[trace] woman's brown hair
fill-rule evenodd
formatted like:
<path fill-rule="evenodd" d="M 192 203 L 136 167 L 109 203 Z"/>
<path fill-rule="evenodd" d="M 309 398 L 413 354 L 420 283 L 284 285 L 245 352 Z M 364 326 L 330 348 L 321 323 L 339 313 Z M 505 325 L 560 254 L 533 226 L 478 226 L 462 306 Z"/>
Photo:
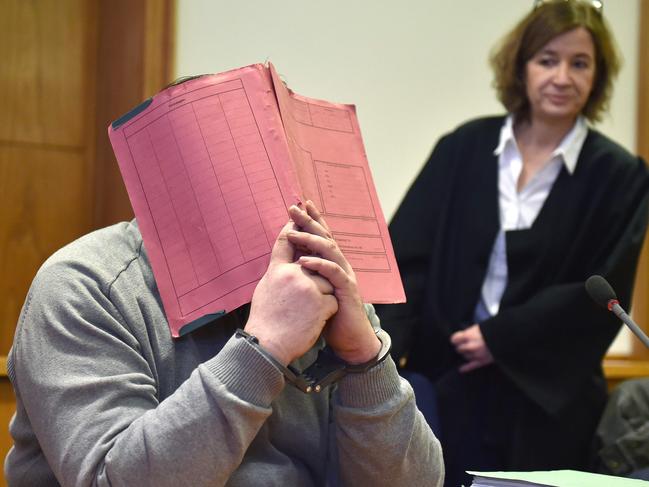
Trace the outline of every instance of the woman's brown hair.
<path fill-rule="evenodd" d="M 595 77 L 592 91 L 582 111 L 583 115 L 590 121 L 600 121 L 603 113 L 607 110 L 612 92 L 612 86 L 621 66 L 621 60 L 613 37 L 601 11 L 593 7 L 590 2 L 578 0 L 549 0 L 541 3 L 516 25 L 499 43 L 492 52 L 490 62 L 495 75 L 493 84 L 499 99 L 506 109 L 519 120 L 529 119 L 530 107 L 526 92 L 525 79 L 526 63 L 544 46 L 556 36 L 580 27 L 585 28 L 591 35 L 595 50 Z"/>

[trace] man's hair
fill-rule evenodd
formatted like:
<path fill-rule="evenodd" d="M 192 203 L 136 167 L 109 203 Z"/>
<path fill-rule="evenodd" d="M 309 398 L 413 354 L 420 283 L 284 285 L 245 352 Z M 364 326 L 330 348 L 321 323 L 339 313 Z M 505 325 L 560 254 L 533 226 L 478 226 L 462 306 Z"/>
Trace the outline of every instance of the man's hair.
<path fill-rule="evenodd" d="M 621 59 L 614 38 L 600 10 L 595 9 L 589 2 L 577 0 L 550 0 L 541 3 L 517 24 L 494 48 L 490 57 L 490 63 L 494 72 L 493 85 L 497 92 L 498 98 L 508 111 L 520 120 L 530 119 L 530 105 L 527 97 L 525 76 L 527 63 L 540 49 L 557 36 L 577 28 L 582 27 L 590 33 L 593 41 L 595 53 L 595 76 L 592 91 L 582 111 L 583 115 L 592 122 L 601 120 L 602 114 L 607 110 L 612 92 L 613 82 L 621 67 Z"/>

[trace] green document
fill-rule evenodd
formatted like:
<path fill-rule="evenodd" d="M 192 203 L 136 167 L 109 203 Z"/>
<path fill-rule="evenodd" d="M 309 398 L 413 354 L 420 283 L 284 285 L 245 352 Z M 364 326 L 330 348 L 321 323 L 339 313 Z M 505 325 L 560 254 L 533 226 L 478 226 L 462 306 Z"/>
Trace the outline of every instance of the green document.
<path fill-rule="evenodd" d="M 467 471 L 475 477 L 471 487 L 598 487 L 649 487 L 648 481 L 570 470 L 556 470 L 554 471 L 514 472 L 487 472 Z"/>

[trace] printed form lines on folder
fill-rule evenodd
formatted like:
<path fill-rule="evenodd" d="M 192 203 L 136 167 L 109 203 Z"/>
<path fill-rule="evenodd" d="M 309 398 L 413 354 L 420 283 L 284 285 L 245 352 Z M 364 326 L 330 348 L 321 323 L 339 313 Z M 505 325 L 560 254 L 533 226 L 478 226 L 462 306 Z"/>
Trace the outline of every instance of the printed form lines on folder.
<path fill-rule="evenodd" d="M 237 268 L 232 269 L 202 286 L 202 288 L 193 290 L 184 295 L 178 297 L 178 303 L 182 314 L 187 315 L 195 312 L 203 308 L 209 308 L 210 304 L 247 286 L 255 286 L 266 268 L 269 255 L 267 254 L 259 257 L 250 262 L 242 264 L 250 269 L 256 269 L 258 273 L 239 273 Z M 206 301 L 205 296 L 206 292 L 212 299 Z"/>
<path fill-rule="evenodd" d="M 317 183 L 325 213 L 353 217 L 376 218 L 369 188 L 363 168 L 353 164 L 348 164 L 318 160 L 314 161 Z"/>
<path fill-rule="evenodd" d="M 169 150 L 172 154 L 177 156 L 177 151 L 170 147 L 155 148 L 155 141 L 150 138 L 148 131 L 144 130 L 128 139 L 129 148 L 134 157 L 134 161 L 155 161 L 155 163 L 136 163 L 135 168 L 144 191 L 145 197 L 164 252 L 165 259 L 171 272 L 175 266 L 183 269 L 173 283 L 175 290 L 180 293 L 196 285 L 195 275 L 192 262 L 184 251 L 187 245 L 178 218 L 177 210 L 170 196 L 178 185 L 169 187 L 168 175 L 164 175 L 165 163 L 159 160 L 160 150 Z M 166 134 L 164 117 L 158 127 Z"/>
<path fill-rule="evenodd" d="M 184 145 L 179 138 L 183 133 L 173 134 L 175 119 L 160 119 L 155 123 L 160 123 L 164 120 L 172 127 L 172 132 L 166 140 L 153 143 L 161 173 L 166 183 L 168 204 L 174 209 L 175 218 L 163 214 L 153 220 L 161 224 L 166 220 L 174 220 L 183 238 L 178 240 L 177 228 L 166 237 L 171 241 L 175 238 L 174 246 L 163 246 L 175 253 L 169 265 L 176 267 L 176 272 L 172 272 L 171 276 L 177 276 L 174 283 L 179 293 L 208 281 L 212 275 L 220 273 L 220 267 L 207 232 L 206 223 L 200 207 L 200 200 L 194 189 L 193 184 L 197 168 L 192 171 L 184 164 L 188 157 L 196 157 L 191 154 L 184 154 Z M 189 106 L 189 112 L 182 114 L 188 118 L 195 118 Z M 178 265 L 184 261 L 191 261 L 191 267 Z M 190 268 L 193 272 L 190 276 Z"/>
<path fill-rule="evenodd" d="M 284 225 L 288 218 L 285 201 L 279 187 L 276 175 L 252 108 L 248 95 L 244 89 L 240 91 L 241 96 L 240 103 L 246 106 L 251 118 L 250 126 L 254 128 L 254 132 L 247 132 L 237 141 L 239 150 L 253 194 L 256 206 L 263 215 L 262 221 L 265 235 L 270 249 L 280 228 Z"/>
<path fill-rule="evenodd" d="M 334 131 L 352 133 L 354 132 L 353 125 L 348 112 L 342 109 L 309 103 L 298 99 L 293 96 L 291 98 L 293 106 L 291 112 L 297 122 L 307 125 Z"/>
<path fill-rule="evenodd" d="M 257 205 L 254 196 L 258 183 L 251 183 L 248 173 L 251 170 L 255 172 L 270 166 L 270 162 L 264 150 L 259 131 L 250 106 L 243 90 L 237 90 L 219 97 L 221 102 L 233 143 L 239 167 L 237 179 L 231 181 L 231 186 L 228 190 L 238 195 L 237 202 L 240 206 L 231 210 L 235 224 L 235 228 L 244 257 L 248 260 L 269 251 L 271 247 L 270 238 L 264 233 L 247 231 L 251 226 L 262 227 L 262 219 L 259 213 L 260 209 Z M 262 154 L 262 157 L 248 158 L 249 154 Z M 278 193 L 280 188 L 274 183 Z M 236 210 L 238 218 L 233 215 Z"/>
<path fill-rule="evenodd" d="M 189 103 L 205 103 L 207 99 L 213 98 L 216 95 L 242 89 L 243 85 L 240 79 L 220 83 L 212 84 L 187 91 L 183 91 L 181 94 L 172 97 L 165 103 L 157 106 L 140 114 L 125 124 L 122 130 L 127 139 L 145 128 L 159 118 L 167 116 L 177 110 Z"/>
<path fill-rule="evenodd" d="M 255 65 L 199 78 L 165 89 L 110 125 L 109 134 L 145 241 L 174 337 L 182 326 L 208 314 L 235 307 L 250 299 L 256 283 L 267 267 L 272 243 L 288 218 L 287 207 L 300 195 L 312 199 L 324 214 L 333 232 L 359 276 L 359 286 L 366 301 L 403 300 L 403 289 L 393 265 L 394 257 L 367 161 L 353 107 L 300 96 L 278 83 L 272 66 Z M 394 268 L 387 276 L 377 274 L 390 265 Z M 383 239 L 385 249 L 381 251 L 378 239 Z"/>
<path fill-rule="evenodd" d="M 286 210 L 257 126 L 243 89 L 235 89 L 212 95 L 211 100 L 201 96 L 200 110 L 185 93 L 183 105 L 177 106 L 165 116 L 151 117 L 149 125 L 163 131 L 156 141 L 149 141 L 147 149 L 155 154 L 156 163 L 146 167 L 137 167 L 140 180 L 149 198 L 155 199 L 155 204 L 149 203 L 154 223 L 163 248 L 170 273 L 174 278 L 173 285 L 177 296 L 183 296 L 194 289 L 210 282 L 228 270 L 235 268 L 242 262 L 270 253 L 270 236 L 276 229 L 268 228 L 266 232 L 252 232 L 251 228 L 258 227 L 261 220 L 259 210 L 270 213 L 274 218 L 285 220 Z M 128 137 L 128 144 L 137 151 L 147 127 L 142 125 Z M 197 235 L 190 241 L 186 236 L 191 233 Z M 175 130 L 175 137 L 169 132 Z"/>

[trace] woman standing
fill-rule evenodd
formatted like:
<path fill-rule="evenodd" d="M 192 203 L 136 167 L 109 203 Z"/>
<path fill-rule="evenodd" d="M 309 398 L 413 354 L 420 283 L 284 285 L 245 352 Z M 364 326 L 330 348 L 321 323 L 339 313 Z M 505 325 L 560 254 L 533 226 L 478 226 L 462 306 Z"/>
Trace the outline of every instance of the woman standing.
<path fill-rule="evenodd" d="M 587 125 L 600 119 L 607 106 L 620 61 L 602 14 L 601 2 L 555 0 L 535 3 L 535 8 L 505 37 L 492 56 L 496 91 L 508 115 L 469 121 L 441 139 L 392 220 L 390 230 L 408 298 L 407 304 L 377 307 L 383 324 L 393 337 L 394 353 L 407 370 L 423 373 L 435 384 L 449 487 L 469 482 L 464 470 L 587 469 L 591 438 L 607 398 L 601 360 L 619 328 L 619 322 L 590 301 L 584 290 L 584 281 L 592 274 L 604 275 L 614 287 L 623 305 L 629 305 L 637 260 L 646 228 L 649 176 L 645 163 Z"/>

